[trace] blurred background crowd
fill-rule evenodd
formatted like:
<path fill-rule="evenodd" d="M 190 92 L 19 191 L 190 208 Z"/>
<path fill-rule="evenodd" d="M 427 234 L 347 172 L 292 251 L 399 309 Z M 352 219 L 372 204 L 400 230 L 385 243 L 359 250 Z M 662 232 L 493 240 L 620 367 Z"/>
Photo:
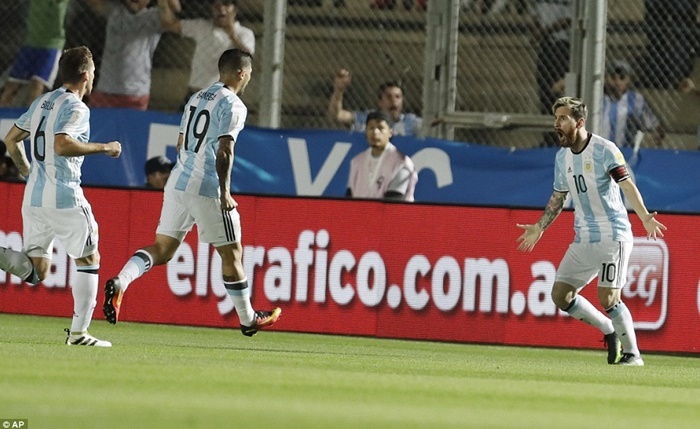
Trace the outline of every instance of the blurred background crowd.
<path fill-rule="evenodd" d="M 430 0 L 286 0 L 283 46 L 266 42 L 266 20 L 272 19 L 275 0 L 19 0 L 0 2 L 0 24 L 3 42 L 0 46 L 0 83 L 7 91 L 11 70 L 21 47 L 33 41 L 38 26 L 45 34 L 49 26 L 62 23 L 52 36 L 56 46 L 64 36 L 64 47 L 86 45 L 95 53 L 97 93 L 88 103 L 94 107 L 132 103 L 154 111 L 179 112 L 188 94 L 204 85 L 209 78 L 204 63 L 220 54 L 224 42 L 255 52 L 254 78 L 243 97 L 249 108 L 248 125 L 261 125 L 262 99 L 265 67 L 283 70 L 279 127 L 309 129 L 351 128 L 352 120 L 341 120 L 333 106 L 340 92 L 341 110 L 352 112 L 375 108 L 381 100 L 380 86 L 388 82 L 397 83 L 403 94 L 398 107 L 404 114 L 413 114 L 428 127 L 441 119 L 423 117 L 425 58 L 440 47 L 426 46 L 426 17 Z M 700 136 L 700 68 L 698 64 L 698 0 L 612 0 L 607 2 L 606 53 L 606 98 L 603 116 L 609 120 L 606 132 L 615 133 L 615 115 L 624 109 L 636 129 L 623 131 L 617 144 L 631 145 L 637 129 L 644 133 L 643 146 L 673 149 L 697 149 Z M 456 111 L 486 113 L 547 114 L 547 103 L 563 92 L 563 77 L 568 65 L 571 24 L 576 22 L 575 0 L 450 0 L 459 4 L 456 100 Z M 486 123 L 457 127 L 453 139 L 478 144 L 528 148 L 549 145 L 543 129 L 493 126 Z M 7 106 L 27 105 L 23 97 L 32 87 L 10 88 L 1 101 Z M 281 63 L 263 61 L 281 49 Z M 111 97 L 123 90 L 127 98 Z"/>

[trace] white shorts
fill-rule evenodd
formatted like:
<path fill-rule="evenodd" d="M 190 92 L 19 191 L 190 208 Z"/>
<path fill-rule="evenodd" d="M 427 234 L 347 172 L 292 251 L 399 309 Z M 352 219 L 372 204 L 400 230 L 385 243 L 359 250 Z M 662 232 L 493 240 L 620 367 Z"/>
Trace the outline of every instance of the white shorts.
<path fill-rule="evenodd" d="M 216 247 L 241 241 L 241 234 L 240 215 L 235 209 L 231 211 L 222 211 L 219 199 L 194 195 L 178 190 L 170 189 L 166 187 L 160 219 L 156 233 L 173 237 L 181 242 L 196 222 L 200 242 L 209 243 Z"/>
<path fill-rule="evenodd" d="M 56 238 L 60 240 L 69 256 L 74 259 L 89 256 L 95 253 L 98 248 L 98 226 L 93 215 L 90 204 L 86 202 L 84 206 L 67 209 L 46 208 L 23 205 L 22 210 L 23 221 L 24 251 L 28 256 L 50 259 L 53 252 L 53 243 Z"/>
<path fill-rule="evenodd" d="M 605 287 L 615 289 L 621 289 L 626 284 L 628 263 L 630 258 L 633 246 L 633 242 L 615 242 L 585 243 L 572 243 L 569 247 L 558 268 L 556 274 L 555 281 L 569 284 L 578 290 L 584 287 L 595 278 L 598 277 L 598 287 Z"/>

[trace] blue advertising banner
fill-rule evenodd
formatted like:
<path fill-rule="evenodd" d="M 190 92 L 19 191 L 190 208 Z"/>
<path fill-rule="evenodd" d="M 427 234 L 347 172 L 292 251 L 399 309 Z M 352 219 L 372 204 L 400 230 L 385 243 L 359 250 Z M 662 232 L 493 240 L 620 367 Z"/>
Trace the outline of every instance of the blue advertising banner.
<path fill-rule="evenodd" d="M 427 138 L 395 137 L 392 141 L 401 150 L 411 156 L 420 174 L 415 194 L 416 201 L 457 204 L 526 207 L 544 207 L 552 190 L 555 147 L 520 150 Z M 328 130 L 291 130 L 258 128 L 249 126 L 240 134 L 235 150 L 235 161 L 232 182 L 233 192 L 261 194 L 341 197 L 345 194 L 350 159 L 366 148 L 365 134 Z M 164 155 L 174 161 L 180 115 L 119 109 L 91 109 L 91 141 L 102 142 L 117 140 L 123 144 L 123 155 L 117 160 L 104 156 L 86 156 L 83 168 L 83 183 L 88 185 L 138 187 L 145 183 L 144 163 L 150 157 Z M 642 149 L 633 167 L 636 181 L 650 210 L 673 212 L 700 212 L 700 152 L 653 149 Z M 13 109 L 0 109 L 0 135 L 4 136 L 23 110 Z M 625 155 L 631 158 L 631 152 L 626 150 Z"/>

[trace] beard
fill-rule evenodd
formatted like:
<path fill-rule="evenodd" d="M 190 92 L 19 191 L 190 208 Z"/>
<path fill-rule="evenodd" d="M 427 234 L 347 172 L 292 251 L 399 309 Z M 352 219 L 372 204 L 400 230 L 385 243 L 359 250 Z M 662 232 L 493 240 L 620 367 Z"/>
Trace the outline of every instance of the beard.
<path fill-rule="evenodd" d="M 568 148 L 573 147 L 575 143 L 576 133 L 576 129 L 572 130 L 568 133 L 563 130 L 558 129 L 556 131 L 559 142 L 560 147 Z"/>

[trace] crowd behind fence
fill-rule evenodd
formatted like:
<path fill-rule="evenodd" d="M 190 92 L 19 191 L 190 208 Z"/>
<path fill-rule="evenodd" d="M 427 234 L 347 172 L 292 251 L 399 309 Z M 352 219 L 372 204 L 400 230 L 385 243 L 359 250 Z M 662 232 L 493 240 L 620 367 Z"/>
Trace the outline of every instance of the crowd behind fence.
<path fill-rule="evenodd" d="M 287 0 L 286 9 L 280 127 L 285 128 L 343 128 L 326 113 L 334 85 L 333 75 L 340 69 L 347 69 L 353 76 L 342 101 L 347 110 L 364 110 L 375 106 L 379 84 L 395 80 L 404 88 L 404 111 L 421 115 L 425 55 L 436 47 L 426 46 L 426 28 L 427 0 Z M 673 149 L 697 149 L 700 137 L 700 68 L 698 64 L 698 0 L 609 0 L 607 12 L 606 58 L 627 64 L 632 85 L 645 97 L 665 132 L 661 147 Z M 543 7 L 562 7 L 568 0 L 451 0 L 459 3 L 456 103 L 457 111 L 489 113 L 546 114 L 541 98 L 538 76 L 538 58 L 545 35 L 536 11 Z M 194 45 L 193 40 L 177 34 L 163 33 L 154 55 L 149 109 L 177 113 L 187 95 Z M 250 109 L 249 124 L 257 126 L 261 111 L 261 88 L 270 83 L 261 81 L 264 50 L 265 7 L 270 7 L 272 0 L 237 0 L 237 19 L 255 35 L 256 47 L 253 79 L 243 97 Z M 69 0 L 65 22 L 66 48 L 85 44 L 93 51 L 99 68 L 105 41 L 106 20 L 88 7 L 88 0 Z M 0 1 L 0 27 L 4 29 L 0 47 L 0 67 L 4 82 L 14 58 L 26 35 L 26 16 L 31 0 Z M 457 128 L 454 140 L 480 144 L 520 147 L 535 147 L 546 143 L 543 131 L 486 125 Z M 180 0 L 182 10 L 177 14 L 181 19 L 212 18 L 209 2 L 204 0 Z M 553 53 L 561 58 L 569 58 L 564 45 L 553 43 Z M 646 134 L 642 145 L 655 146 L 650 134 Z M 438 118 L 425 118 L 428 125 Z"/>

